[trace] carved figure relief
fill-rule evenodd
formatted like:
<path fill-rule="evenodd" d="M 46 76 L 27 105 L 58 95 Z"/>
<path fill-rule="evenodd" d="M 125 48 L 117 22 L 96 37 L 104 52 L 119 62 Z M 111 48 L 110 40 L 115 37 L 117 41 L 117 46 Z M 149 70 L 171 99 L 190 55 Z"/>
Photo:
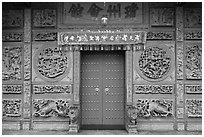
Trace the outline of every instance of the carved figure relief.
<path fill-rule="evenodd" d="M 2 41 L 5 42 L 19 42 L 23 41 L 23 33 L 19 32 L 11 32 L 9 33 L 3 33 L 2 37 Z"/>
<path fill-rule="evenodd" d="M 56 100 L 36 99 L 34 100 L 33 101 L 34 112 L 33 115 L 35 117 L 41 117 L 45 118 L 50 117 L 65 117 L 65 118 L 69 116 L 69 111 L 71 104 L 70 100 L 62 100 L 64 99 Z"/>
<path fill-rule="evenodd" d="M 202 53 L 202 49 L 201 45 L 193 45 L 191 46 L 187 46 L 186 51 L 186 78 L 189 79 L 202 79 L 202 59 L 201 61 Z"/>
<path fill-rule="evenodd" d="M 197 27 L 195 28 L 200 27 L 198 28 L 202 27 L 202 8 L 186 8 L 184 13 L 185 13 L 184 17 L 185 16 L 184 22 L 185 20 L 185 27 L 189 28 L 193 28 Z"/>
<path fill-rule="evenodd" d="M 36 27 L 55 27 L 56 25 L 56 10 L 54 9 L 49 9 L 39 10 L 35 9 L 33 12 L 33 25 Z"/>
<path fill-rule="evenodd" d="M 22 27 L 23 25 L 23 10 L 3 10 L 2 15 L 2 27 Z"/>
<path fill-rule="evenodd" d="M 202 117 L 202 100 L 192 99 L 188 99 L 187 101 L 186 99 L 187 114 L 188 117 L 194 118 L 198 117 Z"/>
<path fill-rule="evenodd" d="M 202 94 L 202 85 L 185 85 L 185 92 L 188 94 Z"/>
<path fill-rule="evenodd" d="M 134 88 L 136 94 L 172 94 L 174 90 L 174 85 L 135 85 Z"/>
<path fill-rule="evenodd" d="M 151 8 L 150 10 L 151 26 L 172 26 L 174 25 L 174 21 L 175 11 L 173 8 Z"/>
<path fill-rule="evenodd" d="M 62 52 L 63 51 L 59 50 L 59 47 L 55 46 L 42 46 L 35 55 L 34 58 L 34 67 L 36 74 L 44 80 L 47 81 L 51 82 L 55 82 L 60 80 L 66 77 L 70 71 L 71 67 L 72 67 L 71 62 L 71 58 L 70 54 Z"/>
<path fill-rule="evenodd" d="M 150 47 L 144 50 L 144 51 L 141 55 L 138 62 L 139 66 L 139 69 L 142 74 L 142 77 L 146 78 L 151 81 L 158 80 L 159 80 L 165 76 L 167 75 L 170 70 L 171 64 L 171 60 L 170 56 L 167 52 L 167 51 L 159 47 L 153 46 L 155 47 Z"/>
<path fill-rule="evenodd" d="M 33 40 L 36 41 L 57 41 L 57 33 L 55 32 L 36 32 L 35 34 L 34 32 Z"/>
<path fill-rule="evenodd" d="M 2 88 L 3 94 L 18 94 L 22 93 L 22 85 L 2 85 Z"/>
<path fill-rule="evenodd" d="M 173 116 L 173 101 L 171 100 L 166 99 L 164 100 L 154 99 L 150 100 L 146 99 L 138 99 L 135 104 L 135 106 L 138 110 L 139 111 L 138 113 L 138 117 L 166 117 Z"/>
<path fill-rule="evenodd" d="M 3 117 L 20 117 L 21 115 L 21 100 L 19 99 L 4 99 L 2 102 L 2 109 L 3 107 L 2 113 Z"/>
<path fill-rule="evenodd" d="M 148 32 L 147 35 L 147 40 L 173 40 L 174 38 L 174 32 Z"/>
<path fill-rule="evenodd" d="M 4 48 L 3 46 L 2 52 L 3 56 L 2 54 L 2 78 L 4 81 L 13 80 L 21 80 L 22 78 L 22 67 L 21 69 L 22 65 L 22 47 L 18 46 L 5 46 Z"/>
<path fill-rule="evenodd" d="M 33 85 L 33 90 L 35 94 L 39 94 L 52 93 L 50 94 L 57 93 L 65 93 L 70 94 L 72 93 L 72 89 L 71 85 Z"/>

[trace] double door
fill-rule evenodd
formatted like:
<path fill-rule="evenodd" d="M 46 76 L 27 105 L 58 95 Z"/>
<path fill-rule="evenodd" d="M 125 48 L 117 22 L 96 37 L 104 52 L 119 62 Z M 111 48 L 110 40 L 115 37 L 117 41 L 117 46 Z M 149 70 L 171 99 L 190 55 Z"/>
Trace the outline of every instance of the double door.
<path fill-rule="evenodd" d="M 124 76 L 125 72 L 124 65 L 125 64 L 124 59 L 124 51 L 84 51 L 81 55 L 81 103 L 82 111 L 81 120 L 82 118 L 81 124 L 87 126 L 91 125 L 94 126 L 100 125 L 103 126 L 110 126 L 115 127 L 119 126 L 124 125 L 124 97 L 125 93 L 124 86 L 125 77 Z"/>

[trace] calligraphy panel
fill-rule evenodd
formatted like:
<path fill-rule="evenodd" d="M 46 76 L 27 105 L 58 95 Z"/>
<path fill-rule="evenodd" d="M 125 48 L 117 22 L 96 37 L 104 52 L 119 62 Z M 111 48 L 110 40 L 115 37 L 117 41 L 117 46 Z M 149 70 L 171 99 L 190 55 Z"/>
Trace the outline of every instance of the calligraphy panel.
<path fill-rule="evenodd" d="M 11 45 L 13 46 L 3 46 L 2 53 L 2 78 L 4 81 L 17 80 L 21 80 L 22 78 L 22 46 L 15 46 Z"/>
<path fill-rule="evenodd" d="M 108 2 L 104 3 L 100 2 L 94 3 L 85 2 L 87 3 L 73 3 L 69 2 L 71 3 L 63 3 L 62 8 L 62 24 L 69 25 L 83 25 L 97 26 L 101 24 L 101 18 L 106 17 L 108 18 L 108 24 L 114 25 L 125 24 L 140 24 L 144 23 L 144 20 L 142 16 L 143 15 L 144 5 L 141 3 L 118 3 L 116 2 L 112 3 Z"/>

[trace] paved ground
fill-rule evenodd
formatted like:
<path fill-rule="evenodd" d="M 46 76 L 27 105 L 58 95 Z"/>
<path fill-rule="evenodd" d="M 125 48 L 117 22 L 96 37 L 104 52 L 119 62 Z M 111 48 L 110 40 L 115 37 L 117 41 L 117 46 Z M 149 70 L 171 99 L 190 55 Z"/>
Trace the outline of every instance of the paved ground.
<path fill-rule="evenodd" d="M 17 131 L 7 130 L 3 130 L 2 133 L 2 135 L 66 135 L 69 133 L 66 131 L 53 131 L 31 130 L 21 130 Z M 76 135 L 128 135 L 128 133 L 124 130 L 82 130 Z M 148 132 L 150 131 L 141 131 L 140 130 L 139 135 L 202 135 L 202 132 L 190 132 L 184 131 L 180 132 L 176 131 L 167 131 L 163 132 L 155 131 Z"/>

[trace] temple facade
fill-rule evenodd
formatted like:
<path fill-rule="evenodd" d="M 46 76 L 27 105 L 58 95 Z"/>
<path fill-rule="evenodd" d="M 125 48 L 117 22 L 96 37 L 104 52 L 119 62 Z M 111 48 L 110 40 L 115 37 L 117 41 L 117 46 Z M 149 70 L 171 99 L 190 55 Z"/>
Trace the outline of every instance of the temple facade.
<path fill-rule="evenodd" d="M 76 133 L 83 129 L 123 129 L 130 133 L 136 133 L 141 130 L 156 131 L 202 131 L 202 3 L 189 3 L 175 2 L 167 3 L 101 2 L 40 3 L 3 3 L 2 8 L 2 112 L 2 130 L 65 130 Z"/>

